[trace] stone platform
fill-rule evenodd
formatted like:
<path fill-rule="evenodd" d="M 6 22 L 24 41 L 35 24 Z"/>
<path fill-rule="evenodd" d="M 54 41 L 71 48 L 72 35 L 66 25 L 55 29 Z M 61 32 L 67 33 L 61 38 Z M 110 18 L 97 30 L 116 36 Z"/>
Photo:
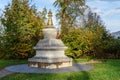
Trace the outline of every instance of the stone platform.
<path fill-rule="evenodd" d="M 57 57 L 59 58 L 55 58 L 41 57 L 34 57 L 34 59 L 33 57 L 31 61 L 29 58 L 29 61 L 28 66 L 32 67 L 45 68 L 52 69 L 56 68 L 60 68 L 65 67 L 72 66 L 72 62 L 70 58 L 66 57 L 61 58 Z"/>
<path fill-rule="evenodd" d="M 24 64 L 20 65 L 15 65 L 7 67 L 4 69 L 12 72 L 25 73 L 54 73 L 67 72 L 74 72 L 85 71 L 93 69 L 95 67 L 83 64 L 74 64 L 71 66 L 57 69 L 50 69 L 40 68 L 36 68 L 28 67 L 28 64 Z"/>

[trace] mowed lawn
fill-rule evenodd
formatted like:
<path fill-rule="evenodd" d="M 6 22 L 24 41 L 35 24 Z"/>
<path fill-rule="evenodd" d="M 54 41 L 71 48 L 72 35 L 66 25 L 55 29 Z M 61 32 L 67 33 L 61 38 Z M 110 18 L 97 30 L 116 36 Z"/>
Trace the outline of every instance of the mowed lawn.
<path fill-rule="evenodd" d="M 19 64 L 24 64 L 28 62 L 25 60 L 0 60 L 0 69 L 1 69 L 7 66 Z"/>
<path fill-rule="evenodd" d="M 120 80 L 120 60 L 116 59 L 117 60 L 107 60 L 106 62 L 100 63 L 89 63 L 88 65 L 94 66 L 94 69 L 88 71 L 78 72 L 72 72 L 60 73 L 44 74 L 46 73 L 42 74 L 34 74 L 18 73 L 12 74 L 8 76 L 1 78 L 0 79 L 1 80 Z M 5 68 L 5 64 L 7 67 L 7 64 L 20 64 L 28 62 L 26 61 L 20 61 L 22 62 L 18 61 L 17 62 L 15 61 L 4 61 L 4 64 L 2 60 L 1 62 L 0 60 L 0 67 L 3 67 L 1 66 L 3 63 Z M 83 61 L 85 61 L 84 59 Z"/>

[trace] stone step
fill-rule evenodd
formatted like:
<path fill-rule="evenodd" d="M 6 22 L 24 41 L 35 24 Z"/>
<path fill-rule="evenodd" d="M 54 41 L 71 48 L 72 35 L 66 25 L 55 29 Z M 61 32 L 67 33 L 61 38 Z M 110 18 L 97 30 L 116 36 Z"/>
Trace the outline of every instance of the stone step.
<path fill-rule="evenodd" d="M 28 61 L 33 62 L 39 62 L 50 63 L 63 62 L 72 62 L 72 59 L 67 57 L 62 57 L 54 58 L 42 57 L 32 57 L 34 58 L 29 58 Z"/>

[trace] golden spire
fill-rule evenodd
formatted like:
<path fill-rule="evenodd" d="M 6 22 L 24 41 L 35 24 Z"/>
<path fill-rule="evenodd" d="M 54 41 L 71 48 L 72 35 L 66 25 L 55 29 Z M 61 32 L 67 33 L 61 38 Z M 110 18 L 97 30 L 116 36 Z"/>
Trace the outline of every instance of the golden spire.
<path fill-rule="evenodd" d="M 52 12 L 53 11 L 49 10 L 48 15 L 48 21 L 47 25 L 48 27 L 52 27 L 53 25 L 52 16 Z"/>

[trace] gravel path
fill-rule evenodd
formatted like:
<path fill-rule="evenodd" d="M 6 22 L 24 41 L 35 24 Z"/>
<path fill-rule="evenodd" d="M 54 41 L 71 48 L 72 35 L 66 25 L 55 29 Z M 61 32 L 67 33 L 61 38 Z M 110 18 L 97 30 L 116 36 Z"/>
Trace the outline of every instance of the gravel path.
<path fill-rule="evenodd" d="M 14 72 L 9 71 L 4 69 L 1 69 L 0 72 L 0 78 L 14 73 Z"/>
<path fill-rule="evenodd" d="M 90 70 L 94 68 L 91 66 L 90 66 L 83 64 L 73 64 L 73 66 L 69 67 L 62 68 L 56 69 L 49 69 L 35 68 L 31 68 L 27 66 L 29 65 L 25 64 L 21 64 L 23 65 L 17 65 L 6 67 L 5 69 L 12 72 L 26 73 L 52 73 L 65 72 L 76 72 Z"/>

